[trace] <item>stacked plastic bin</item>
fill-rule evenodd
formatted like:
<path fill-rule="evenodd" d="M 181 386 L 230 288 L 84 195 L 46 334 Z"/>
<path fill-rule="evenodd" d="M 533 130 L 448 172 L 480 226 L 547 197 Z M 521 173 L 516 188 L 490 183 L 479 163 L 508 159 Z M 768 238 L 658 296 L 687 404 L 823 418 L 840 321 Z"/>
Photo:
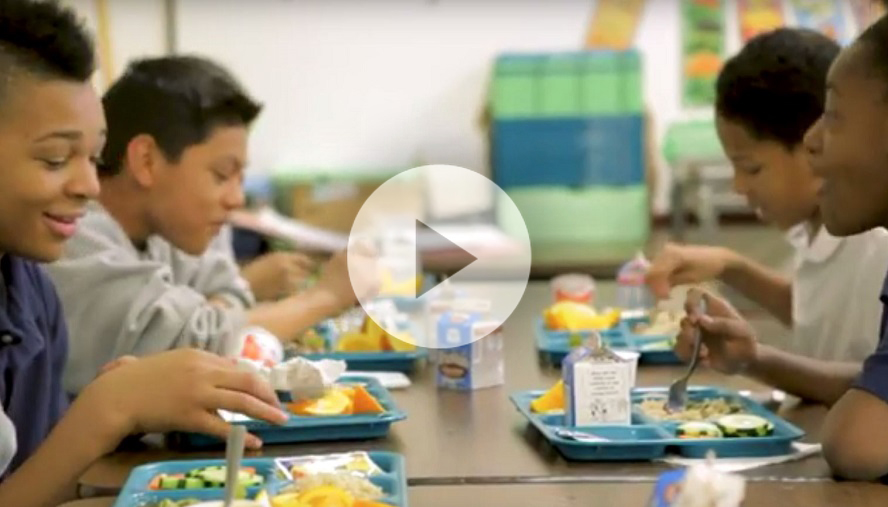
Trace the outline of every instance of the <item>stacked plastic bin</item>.
<path fill-rule="evenodd" d="M 593 242 L 643 242 L 649 233 L 648 191 L 645 184 L 644 127 L 640 57 L 636 51 L 585 51 L 553 54 L 505 54 L 496 59 L 492 89 L 491 160 L 494 179 L 510 196 L 521 211 L 533 244 L 579 240 Z M 508 230 L 514 225 L 505 222 L 502 226 Z"/>

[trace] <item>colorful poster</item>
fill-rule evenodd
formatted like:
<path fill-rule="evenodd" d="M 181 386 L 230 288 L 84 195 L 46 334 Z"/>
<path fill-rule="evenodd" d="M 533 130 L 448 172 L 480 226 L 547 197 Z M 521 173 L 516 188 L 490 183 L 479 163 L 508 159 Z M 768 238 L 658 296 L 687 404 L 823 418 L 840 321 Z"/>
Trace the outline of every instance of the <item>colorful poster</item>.
<path fill-rule="evenodd" d="M 606 49 L 623 50 L 628 49 L 632 46 L 637 28 L 644 10 L 646 0 L 598 0 L 587 32 L 585 45 L 586 49 Z"/>
<path fill-rule="evenodd" d="M 713 104 L 715 96 L 715 82 L 723 62 L 724 42 L 724 8 L 722 0 L 682 0 L 682 34 L 683 38 L 682 103 L 687 107 L 709 106 Z"/>
<path fill-rule="evenodd" d="M 837 41 L 846 42 L 847 37 L 842 9 L 841 0 L 790 0 L 796 19 L 797 26 L 816 30 Z"/>
<path fill-rule="evenodd" d="M 852 11 L 854 15 L 857 28 L 860 33 L 871 25 L 875 21 L 886 14 L 883 4 L 874 0 L 850 0 Z"/>
<path fill-rule="evenodd" d="M 783 10 L 783 6 L 781 0 L 738 0 L 738 9 L 741 39 L 744 43 L 759 34 L 771 31 L 783 26 L 785 22 Z"/>

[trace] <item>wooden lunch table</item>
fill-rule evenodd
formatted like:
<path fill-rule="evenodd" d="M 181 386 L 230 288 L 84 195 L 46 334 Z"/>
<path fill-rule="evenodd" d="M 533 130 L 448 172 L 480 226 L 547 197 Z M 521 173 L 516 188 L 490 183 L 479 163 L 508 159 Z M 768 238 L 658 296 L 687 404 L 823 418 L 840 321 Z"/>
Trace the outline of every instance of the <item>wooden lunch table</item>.
<path fill-rule="evenodd" d="M 650 492 L 651 484 L 669 465 L 652 462 L 606 462 L 592 463 L 567 461 L 518 413 L 509 400 L 509 394 L 517 390 L 549 388 L 559 377 L 559 371 L 540 362 L 534 344 L 534 321 L 548 301 L 548 289 L 545 284 L 532 283 L 518 308 L 505 325 L 506 385 L 467 393 L 441 390 L 435 387 L 433 368 L 427 366 L 413 375 L 413 387 L 392 391 L 395 401 L 408 415 L 408 419 L 394 424 L 389 437 L 371 441 L 269 445 L 256 456 L 280 456 L 360 450 L 386 450 L 405 455 L 408 478 L 417 491 L 440 489 L 450 495 L 464 495 L 469 500 L 471 489 L 491 493 L 491 505 L 506 505 L 507 499 L 525 500 L 511 505 L 571 505 L 575 495 L 608 490 L 604 485 L 573 484 L 508 486 L 508 484 L 532 483 L 541 479 L 573 481 L 611 481 L 641 497 L 641 490 Z M 149 437 L 139 444 L 106 457 L 94 465 L 81 479 L 81 485 L 94 494 L 112 494 L 119 490 L 133 467 L 155 461 L 174 459 L 224 458 L 224 450 L 189 451 L 166 448 L 161 439 Z M 744 475 L 759 480 L 829 480 L 829 469 L 818 454 L 799 461 L 750 470 Z M 816 442 L 826 410 L 822 406 L 800 405 L 781 412 L 783 416 L 806 431 L 805 441 Z M 679 366 L 640 366 L 637 376 L 638 386 L 666 386 L 685 370 Z M 700 369 L 693 378 L 692 384 L 725 386 L 736 389 L 765 390 L 763 386 L 739 376 L 730 377 Z M 830 488 L 823 485 L 792 485 L 802 491 L 798 498 L 821 498 L 816 488 Z M 751 488 L 762 498 L 768 498 L 767 486 L 757 483 Z M 559 502 L 545 502 L 545 495 L 535 503 L 536 493 L 558 495 Z M 432 493 L 415 493 L 430 500 L 417 505 L 438 505 L 431 500 Z M 601 285 L 598 293 L 607 293 L 613 290 Z M 484 484 L 497 484 L 495 490 L 482 488 Z M 475 486 L 455 488 L 451 485 L 468 483 Z M 850 487 L 846 484 L 834 486 L 840 491 Z M 636 502 L 627 502 L 620 505 L 644 505 Z M 633 482 L 644 482 L 644 486 L 633 486 Z"/>
<path fill-rule="evenodd" d="M 604 507 L 647 506 L 653 489 L 651 483 L 575 483 L 571 484 L 522 484 L 488 485 L 432 486 L 409 488 L 409 502 L 412 507 L 451 507 L 458 505 L 493 507 L 578 507 L 599 506 Z M 745 507 L 881 507 L 888 504 L 888 487 L 871 484 L 823 482 L 747 482 Z M 112 507 L 115 497 L 98 497 L 65 503 L 62 507 Z"/>

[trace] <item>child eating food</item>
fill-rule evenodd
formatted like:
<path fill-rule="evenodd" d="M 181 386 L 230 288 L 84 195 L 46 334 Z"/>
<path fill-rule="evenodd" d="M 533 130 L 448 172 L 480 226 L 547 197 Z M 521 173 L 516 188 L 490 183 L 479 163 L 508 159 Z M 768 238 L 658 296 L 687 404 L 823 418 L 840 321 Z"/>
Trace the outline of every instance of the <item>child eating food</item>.
<path fill-rule="evenodd" d="M 237 370 L 233 362 L 199 350 L 178 350 L 136 360 L 117 361 L 87 385 L 71 406 L 60 382 L 68 350 L 68 335 L 56 289 L 38 263 L 58 259 L 65 240 L 74 233 L 86 202 L 100 192 L 95 164 L 104 142 L 105 123 L 100 102 L 89 80 L 94 70 L 93 45 L 72 12 L 50 1 L 4 0 L 0 2 L 0 373 L 0 505 L 26 507 L 57 505 L 73 492 L 76 481 L 92 462 L 115 448 L 130 433 L 178 430 L 201 432 L 225 438 L 229 426 L 216 413 L 221 408 L 276 423 L 286 420 L 269 385 L 253 374 Z M 253 449 L 261 444 L 254 436 L 246 441 Z"/>
<path fill-rule="evenodd" d="M 713 366 L 729 373 L 745 372 L 792 395 L 828 404 L 835 402 L 844 392 L 844 388 L 830 389 L 816 383 L 803 383 L 781 366 L 787 361 L 803 361 L 809 358 L 837 362 L 835 367 L 853 374 L 875 347 L 878 330 L 880 279 L 872 273 L 884 273 L 888 267 L 888 231 L 876 229 L 847 237 L 835 237 L 822 226 L 822 212 L 816 200 L 820 182 L 811 169 L 803 144 L 804 134 L 823 113 L 826 75 L 840 48 L 826 36 L 807 30 L 783 28 L 756 37 L 725 65 L 717 81 L 716 124 L 720 140 L 733 165 L 735 190 L 744 195 L 762 218 L 789 232 L 796 251 L 793 277 L 785 277 L 737 253 L 721 247 L 668 245 L 654 260 L 647 279 L 654 291 L 663 298 L 673 285 L 719 278 L 752 299 L 792 329 L 792 339 L 776 348 L 747 340 L 719 358 L 726 360 Z M 778 362 L 759 361 L 755 358 L 780 357 Z M 679 343 L 679 356 L 690 355 Z"/>

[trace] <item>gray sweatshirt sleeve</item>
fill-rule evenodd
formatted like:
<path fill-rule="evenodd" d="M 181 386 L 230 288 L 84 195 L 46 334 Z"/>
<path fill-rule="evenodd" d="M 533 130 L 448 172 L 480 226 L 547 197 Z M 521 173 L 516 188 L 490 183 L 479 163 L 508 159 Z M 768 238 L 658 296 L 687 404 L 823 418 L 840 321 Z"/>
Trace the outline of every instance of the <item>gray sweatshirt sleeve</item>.
<path fill-rule="evenodd" d="M 140 255 L 121 233 L 86 226 L 68 242 L 64 258 L 48 266 L 48 270 L 59 291 L 70 333 L 70 352 L 64 379 L 66 391 L 77 393 L 96 376 L 103 365 L 115 358 L 128 354 L 140 356 L 181 347 L 195 347 L 223 355 L 236 354 L 238 333 L 246 324 L 246 309 L 253 304 L 252 296 L 235 263 L 223 253 L 211 249 L 205 256 L 193 257 L 173 249 L 165 242 L 153 245 L 151 256 Z M 226 304 L 209 303 L 208 297 L 223 298 Z"/>

